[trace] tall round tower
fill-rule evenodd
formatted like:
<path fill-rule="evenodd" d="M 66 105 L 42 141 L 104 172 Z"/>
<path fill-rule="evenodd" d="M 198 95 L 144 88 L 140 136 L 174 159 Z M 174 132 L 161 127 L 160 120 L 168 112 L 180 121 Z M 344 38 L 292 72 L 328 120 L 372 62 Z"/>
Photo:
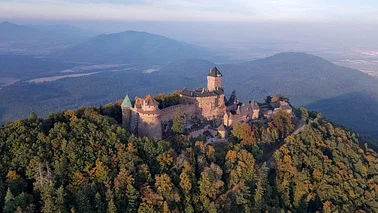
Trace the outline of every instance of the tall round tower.
<path fill-rule="evenodd" d="M 207 76 L 207 87 L 209 91 L 213 91 L 222 88 L 222 75 L 218 69 L 216 68 L 218 67 L 213 67 L 215 68 L 210 69 L 210 71 Z"/>
<path fill-rule="evenodd" d="M 130 126 L 132 117 L 132 113 L 131 111 L 132 105 L 128 95 L 127 94 L 123 101 L 121 105 L 122 113 L 122 125 L 126 127 L 129 132 L 130 130 Z"/>

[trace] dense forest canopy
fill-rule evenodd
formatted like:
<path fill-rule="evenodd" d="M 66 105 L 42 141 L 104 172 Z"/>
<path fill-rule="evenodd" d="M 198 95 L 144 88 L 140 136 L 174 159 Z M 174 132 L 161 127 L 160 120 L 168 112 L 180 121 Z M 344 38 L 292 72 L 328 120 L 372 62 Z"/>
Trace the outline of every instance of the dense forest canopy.
<path fill-rule="evenodd" d="M 35 114 L 31 114 L 28 119 L 11 122 L 0 128 L 0 205 L 3 212 L 169 212 L 347 212 L 378 212 L 378 154 L 364 140 L 354 133 L 335 125 L 316 112 L 309 112 L 303 108 L 296 110 L 296 114 L 305 124 L 301 132 L 294 132 L 294 125 L 288 115 L 283 112 L 277 113 L 268 124 L 256 123 L 245 123 L 236 125 L 228 142 L 211 144 L 207 144 L 201 139 L 188 140 L 185 136 L 178 133 L 167 141 L 136 137 L 130 134 L 120 125 L 121 113 L 119 104 L 111 104 L 104 107 L 82 108 L 75 111 L 68 110 L 53 114 L 44 119 L 38 118 Z"/>

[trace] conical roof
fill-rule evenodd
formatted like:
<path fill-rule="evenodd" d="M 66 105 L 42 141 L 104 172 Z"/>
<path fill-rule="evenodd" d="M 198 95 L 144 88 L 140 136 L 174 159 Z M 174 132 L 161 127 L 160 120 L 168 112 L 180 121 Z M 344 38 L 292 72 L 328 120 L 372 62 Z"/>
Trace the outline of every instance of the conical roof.
<path fill-rule="evenodd" d="M 212 67 L 214 68 L 210 69 L 210 71 L 207 76 L 216 77 L 222 77 L 222 74 L 220 72 L 217 68 L 218 67 Z"/>
<path fill-rule="evenodd" d="M 125 108 L 129 108 L 133 106 L 132 105 L 128 95 L 127 94 L 123 101 L 121 105 L 121 107 Z"/>
<path fill-rule="evenodd" d="M 158 103 L 153 97 L 151 94 L 148 94 L 144 99 L 147 106 L 157 106 L 158 104 Z"/>

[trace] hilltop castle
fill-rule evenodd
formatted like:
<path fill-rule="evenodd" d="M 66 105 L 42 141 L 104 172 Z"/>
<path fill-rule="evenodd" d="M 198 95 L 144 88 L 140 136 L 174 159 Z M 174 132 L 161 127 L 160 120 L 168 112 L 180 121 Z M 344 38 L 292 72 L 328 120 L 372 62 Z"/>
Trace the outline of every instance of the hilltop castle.
<path fill-rule="evenodd" d="M 207 75 L 207 88 L 199 88 L 195 90 L 183 89 L 179 96 L 183 99 L 183 103 L 161 109 L 159 109 L 159 104 L 150 93 L 143 98 L 135 97 L 133 105 L 128 96 L 126 96 L 121 105 L 122 113 L 122 123 L 130 132 L 141 136 L 145 136 L 153 138 L 162 138 L 163 132 L 175 116 L 177 111 L 185 115 L 197 116 L 211 120 L 219 120 L 223 122 L 220 129 L 224 129 L 223 125 L 228 126 L 232 126 L 233 124 L 259 118 L 260 112 L 259 106 L 256 101 L 252 101 L 247 104 L 240 103 L 237 98 L 234 90 L 227 101 L 222 85 L 222 75 L 218 69 L 214 66 Z"/>

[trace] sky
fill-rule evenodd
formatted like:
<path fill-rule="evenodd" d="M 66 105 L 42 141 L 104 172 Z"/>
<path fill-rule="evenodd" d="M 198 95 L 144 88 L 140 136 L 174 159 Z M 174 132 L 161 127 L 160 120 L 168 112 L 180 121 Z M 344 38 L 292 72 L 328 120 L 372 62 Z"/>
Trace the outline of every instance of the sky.
<path fill-rule="evenodd" d="M 241 22 L 245 21 L 252 22 L 313 22 L 324 23 L 333 22 L 373 24 L 378 22 L 378 0 L 0 0 L 0 19 L 5 20 L 57 20 L 80 21 L 178 21 L 202 22 L 205 21 L 213 22 L 217 21 L 222 22 L 228 21 L 233 22 Z"/>

